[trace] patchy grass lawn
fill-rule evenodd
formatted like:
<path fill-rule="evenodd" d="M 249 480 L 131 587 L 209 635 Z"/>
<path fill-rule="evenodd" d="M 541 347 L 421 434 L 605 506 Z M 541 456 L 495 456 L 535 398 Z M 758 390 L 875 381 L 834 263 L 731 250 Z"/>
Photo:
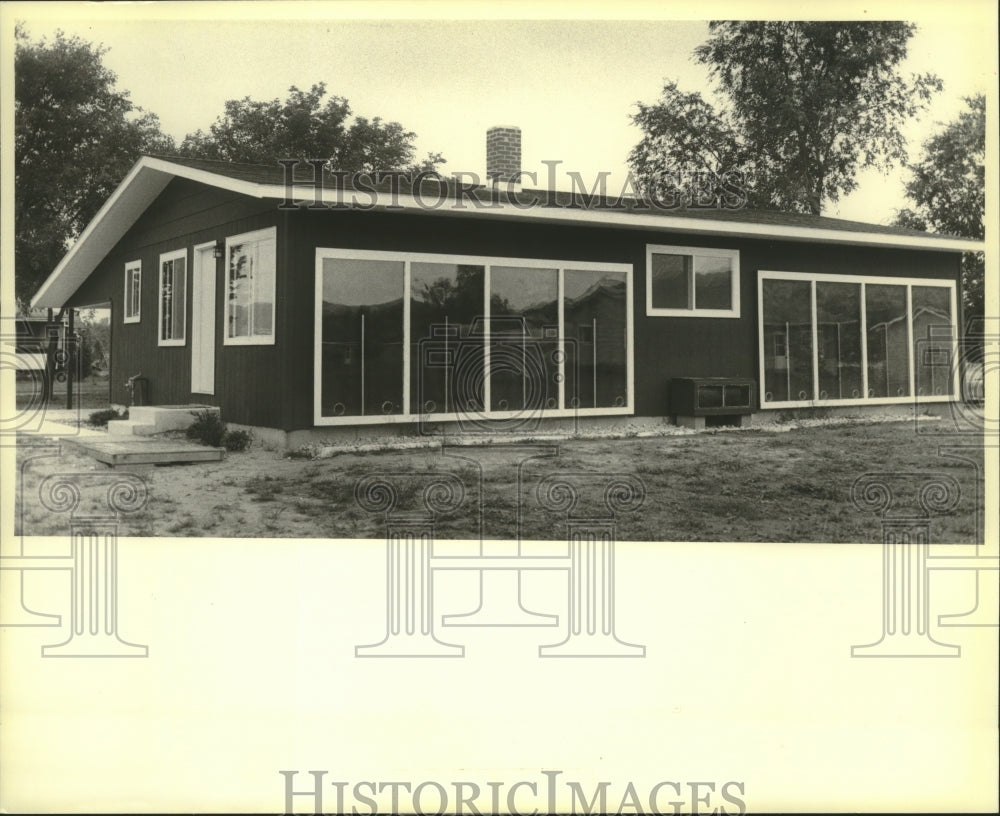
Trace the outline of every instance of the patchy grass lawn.
<path fill-rule="evenodd" d="M 520 469 L 523 539 L 565 539 L 566 517 L 541 507 L 534 492 L 540 480 L 559 471 L 585 475 L 574 477 L 601 488 L 592 496 L 586 489 L 575 514 L 604 514 L 602 478 L 618 472 L 640 478 L 647 494 L 641 510 L 618 517 L 619 540 L 856 542 L 882 540 L 878 517 L 855 509 L 850 498 L 851 484 L 864 473 L 921 474 L 948 473 L 958 481 L 963 495 L 957 509 L 932 520 L 932 542 L 972 543 L 983 526 L 982 508 L 975 507 L 981 489 L 982 449 L 971 454 L 978 464 L 940 455 L 937 448 L 949 440 L 917 433 L 912 422 L 811 427 L 786 431 L 757 430 L 624 439 L 574 439 L 548 446 L 555 455 L 524 461 L 530 446 L 494 446 L 465 449 L 447 457 L 439 450 L 345 453 L 323 460 L 291 459 L 257 448 L 216 463 L 153 468 L 141 474 L 149 486 L 149 502 L 144 511 L 122 518 L 122 535 L 157 536 L 380 538 L 385 535 L 384 516 L 363 511 L 353 496 L 358 480 L 376 473 L 389 473 L 398 490 L 397 512 L 423 511 L 422 491 L 435 474 L 454 474 L 466 488 L 462 505 L 435 519 L 438 538 L 478 538 L 482 497 L 482 534 L 488 538 L 516 538 Z M 40 506 L 36 485 L 49 473 L 75 471 L 82 486 L 99 481 L 97 504 L 114 473 L 65 445 L 59 454 L 26 462 L 23 528 L 30 535 L 57 535 L 67 531 L 67 519 Z M 915 510 L 915 476 L 898 476 L 900 514 Z M 26 439 L 18 450 L 22 462 L 41 451 L 41 440 Z"/>

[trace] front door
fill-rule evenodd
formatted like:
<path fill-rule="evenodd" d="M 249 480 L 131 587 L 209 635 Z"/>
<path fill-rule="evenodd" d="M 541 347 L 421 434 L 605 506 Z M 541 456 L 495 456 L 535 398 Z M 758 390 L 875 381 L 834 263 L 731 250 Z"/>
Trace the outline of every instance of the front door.
<path fill-rule="evenodd" d="M 215 350 L 215 320 L 216 260 L 213 253 L 214 243 L 195 248 L 192 308 L 192 394 L 214 394 Z"/>

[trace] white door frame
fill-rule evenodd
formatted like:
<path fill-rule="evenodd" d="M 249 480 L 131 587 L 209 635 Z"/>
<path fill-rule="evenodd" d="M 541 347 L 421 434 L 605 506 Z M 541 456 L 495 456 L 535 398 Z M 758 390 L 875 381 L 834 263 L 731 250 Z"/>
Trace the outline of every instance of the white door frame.
<path fill-rule="evenodd" d="M 191 391 L 195 394 L 214 394 L 215 374 L 216 290 L 217 264 L 214 254 L 215 241 L 194 246 L 192 293 L 191 350 Z"/>

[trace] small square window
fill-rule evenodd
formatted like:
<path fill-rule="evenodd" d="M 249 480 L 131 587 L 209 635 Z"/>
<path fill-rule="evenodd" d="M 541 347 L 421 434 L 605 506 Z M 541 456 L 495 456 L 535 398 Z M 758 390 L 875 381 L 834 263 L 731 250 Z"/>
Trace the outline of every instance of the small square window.
<path fill-rule="evenodd" d="M 141 299 L 141 261 L 133 261 L 125 265 L 124 309 L 123 316 L 123 323 L 140 323 Z"/>
<path fill-rule="evenodd" d="M 739 253 L 735 250 L 718 250 L 714 249 L 649 245 L 647 249 L 647 316 L 739 317 Z"/>

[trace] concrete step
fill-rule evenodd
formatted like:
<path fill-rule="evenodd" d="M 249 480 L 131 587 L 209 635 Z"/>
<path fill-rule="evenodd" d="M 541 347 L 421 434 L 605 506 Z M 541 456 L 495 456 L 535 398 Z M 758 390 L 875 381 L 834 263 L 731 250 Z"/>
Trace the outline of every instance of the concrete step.
<path fill-rule="evenodd" d="M 134 406 L 129 408 L 129 420 L 114 420 L 108 423 L 108 432 L 111 436 L 134 435 L 149 435 L 171 430 L 184 430 L 193 423 L 197 414 L 206 411 L 219 415 L 219 407 L 200 405 L 180 405 L 178 406 Z"/>

